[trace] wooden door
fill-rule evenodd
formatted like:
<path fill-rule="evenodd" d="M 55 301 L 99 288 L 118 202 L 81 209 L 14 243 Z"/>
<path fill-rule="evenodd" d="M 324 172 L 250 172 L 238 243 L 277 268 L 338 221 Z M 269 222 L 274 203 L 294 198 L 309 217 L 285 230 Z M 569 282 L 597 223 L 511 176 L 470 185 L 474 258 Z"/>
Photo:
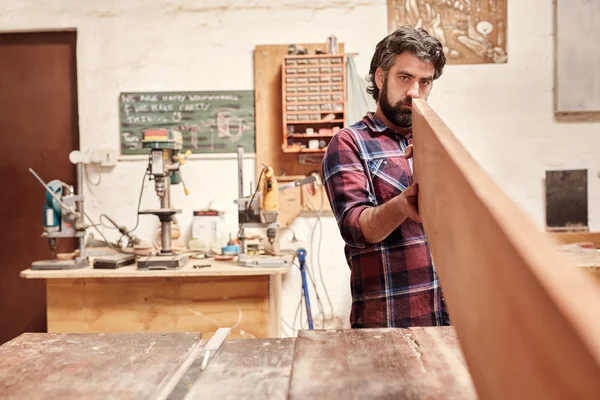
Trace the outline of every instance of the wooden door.
<path fill-rule="evenodd" d="M 42 332 L 46 330 L 46 301 L 45 282 L 41 280 L 26 280 L 20 278 L 20 271 L 29 268 L 32 261 L 52 258 L 46 239 L 41 237 L 43 230 L 42 214 L 45 191 L 27 170 L 30 166 L 47 182 L 56 178 L 75 185 L 75 169 L 68 159 L 69 153 L 78 147 L 77 81 L 76 74 L 76 31 L 60 32 L 0 33 L 0 167 L 0 207 L 2 218 L 2 228 L 0 232 L 0 344 L 24 332 Z M 72 251 L 75 247 L 75 240 L 60 240 L 57 251 Z"/>

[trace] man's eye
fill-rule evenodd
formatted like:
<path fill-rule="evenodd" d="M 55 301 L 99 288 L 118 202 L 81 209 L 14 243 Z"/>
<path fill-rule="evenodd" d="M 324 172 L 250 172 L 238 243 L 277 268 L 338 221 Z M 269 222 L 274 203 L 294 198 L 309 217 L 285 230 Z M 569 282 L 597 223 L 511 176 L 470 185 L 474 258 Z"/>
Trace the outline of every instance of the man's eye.
<path fill-rule="evenodd" d="M 403 81 L 408 81 L 410 78 L 407 76 L 400 76 L 400 79 Z"/>
<path fill-rule="evenodd" d="M 428 86 L 432 83 L 429 81 L 424 81 L 421 83 L 425 86 Z"/>

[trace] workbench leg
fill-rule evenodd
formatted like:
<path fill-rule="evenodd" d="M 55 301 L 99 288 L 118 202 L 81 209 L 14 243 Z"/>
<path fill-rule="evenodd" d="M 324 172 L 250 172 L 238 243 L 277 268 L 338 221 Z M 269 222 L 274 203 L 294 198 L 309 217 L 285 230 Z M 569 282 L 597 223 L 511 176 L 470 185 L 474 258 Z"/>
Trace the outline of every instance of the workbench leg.
<path fill-rule="evenodd" d="M 281 338 L 281 318 L 282 274 L 274 274 L 269 276 L 269 297 L 268 332 L 268 336 L 272 338 Z"/>

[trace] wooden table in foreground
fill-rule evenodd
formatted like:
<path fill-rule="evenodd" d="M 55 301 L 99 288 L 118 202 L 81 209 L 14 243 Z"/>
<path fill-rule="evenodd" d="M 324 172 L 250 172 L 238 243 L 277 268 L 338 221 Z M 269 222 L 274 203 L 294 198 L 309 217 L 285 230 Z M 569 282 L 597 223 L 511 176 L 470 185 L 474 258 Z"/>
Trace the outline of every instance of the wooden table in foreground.
<path fill-rule="evenodd" d="M 73 270 L 37 271 L 29 269 L 21 272 L 21 277 L 27 279 L 45 279 L 47 291 L 47 318 L 48 332 L 53 333 L 147 332 L 203 332 L 205 338 L 209 338 L 219 327 L 232 327 L 231 338 L 260 338 L 281 336 L 281 295 L 282 275 L 289 271 L 289 267 L 277 268 L 259 268 L 241 267 L 232 262 L 208 260 L 192 260 L 181 269 L 170 271 L 141 271 L 132 266 L 111 270 L 87 268 Z M 209 264 L 212 266 L 197 269 L 192 266 Z"/>
<path fill-rule="evenodd" d="M 24 334 L 0 347 L 0 397 L 8 399 L 28 399 L 59 398 L 63 400 L 80 399 L 286 399 L 441 399 L 475 399 L 476 395 L 452 326 L 432 328 L 301 331 L 298 338 L 278 339 L 227 339 L 203 372 L 196 361 L 203 358 L 202 349 L 206 342 L 199 333 L 119 333 L 97 334 Z"/>

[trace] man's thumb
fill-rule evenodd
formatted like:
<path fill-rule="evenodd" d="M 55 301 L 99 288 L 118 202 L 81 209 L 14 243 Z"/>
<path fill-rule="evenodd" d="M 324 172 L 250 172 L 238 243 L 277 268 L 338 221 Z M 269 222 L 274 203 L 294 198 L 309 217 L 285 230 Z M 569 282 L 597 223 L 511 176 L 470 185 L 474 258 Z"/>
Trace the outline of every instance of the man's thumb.
<path fill-rule="evenodd" d="M 416 195 L 418 192 L 418 184 L 416 183 L 414 183 L 406 189 L 405 190 L 405 195 L 410 196 Z"/>

